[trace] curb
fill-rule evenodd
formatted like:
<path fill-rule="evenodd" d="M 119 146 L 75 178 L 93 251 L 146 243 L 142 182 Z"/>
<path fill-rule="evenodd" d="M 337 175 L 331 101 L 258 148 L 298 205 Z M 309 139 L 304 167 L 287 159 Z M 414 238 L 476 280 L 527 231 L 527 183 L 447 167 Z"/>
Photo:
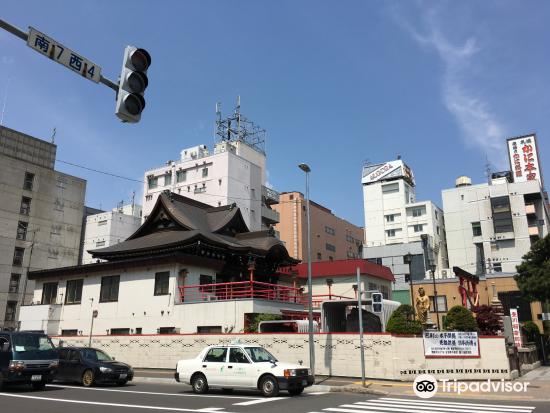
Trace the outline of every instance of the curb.
<path fill-rule="evenodd" d="M 339 386 L 317 385 L 309 386 L 305 391 L 306 393 L 313 392 L 345 392 L 385 396 L 389 394 L 388 392 L 368 388 L 357 385 Z M 141 377 L 134 377 L 132 382 L 141 383 L 168 384 L 173 385 L 181 385 L 181 383 L 176 382 L 174 378 Z"/>

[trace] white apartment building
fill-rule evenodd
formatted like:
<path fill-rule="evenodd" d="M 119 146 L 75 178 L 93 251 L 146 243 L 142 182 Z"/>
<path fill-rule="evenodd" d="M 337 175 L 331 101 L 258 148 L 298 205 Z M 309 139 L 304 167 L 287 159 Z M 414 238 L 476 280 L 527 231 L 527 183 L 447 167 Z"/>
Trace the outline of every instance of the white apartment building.
<path fill-rule="evenodd" d="M 34 281 L 27 281 L 27 271 L 73 265 L 78 264 L 86 184 L 85 180 L 59 172 L 55 170 L 56 145 L 5 127 L 0 127 L 0 197 L 2 204 L 0 211 L 0 328 L 12 329 L 17 328 L 17 323 L 19 308 L 23 302 L 28 303 L 33 295 Z"/>
<path fill-rule="evenodd" d="M 472 185 L 469 177 L 461 177 L 457 179 L 455 188 L 442 191 L 447 237 L 447 242 L 450 264 L 476 275 L 507 273 L 515 274 L 517 265 L 521 263 L 522 256 L 530 250 L 532 243 L 548 234 L 550 221 L 547 201 L 539 180 L 530 180 L 522 182 L 512 182 L 511 173 L 497 173 L 492 176 L 491 183 Z"/>
<path fill-rule="evenodd" d="M 410 252 L 413 256 L 411 271 L 414 279 L 421 279 L 430 276 L 429 266 L 435 264 L 436 277 L 441 276 L 449 268 L 447 259 L 443 211 L 431 201 L 416 201 L 414 176 L 412 171 L 401 159 L 380 164 L 364 166 L 362 176 L 365 222 L 365 240 L 363 252 L 364 258 L 389 267 L 395 277 L 395 290 L 405 290 L 409 288 L 405 280 L 405 274 L 409 274 L 409 266 L 403 262 L 403 256 Z M 427 243 L 424 248 L 421 239 L 422 234 L 427 234 Z"/>
<path fill-rule="evenodd" d="M 128 204 L 113 209 L 112 211 L 91 215 L 86 218 L 84 233 L 83 251 L 81 264 L 89 264 L 96 261 L 88 251 L 99 248 L 110 246 L 124 241 L 138 229 L 141 224 L 141 219 L 142 209 L 140 205 Z"/>
<path fill-rule="evenodd" d="M 214 147 L 212 154 L 205 144 L 182 150 L 179 161 L 168 161 L 165 166 L 149 170 L 145 174 L 143 209 L 143 220 L 149 215 L 159 195 L 167 190 L 216 207 L 236 203 L 242 212 L 245 222 L 251 231 L 266 229 L 279 221 L 279 214 L 269 206 L 278 203 L 279 194 L 266 186 L 266 155 L 262 150 L 242 140 L 220 140 Z"/>

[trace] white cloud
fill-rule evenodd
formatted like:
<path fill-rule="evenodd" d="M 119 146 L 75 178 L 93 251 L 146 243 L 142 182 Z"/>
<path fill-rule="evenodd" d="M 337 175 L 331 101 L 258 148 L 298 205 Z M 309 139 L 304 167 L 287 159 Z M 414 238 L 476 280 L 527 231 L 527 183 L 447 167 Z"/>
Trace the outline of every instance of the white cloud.
<path fill-rule="evenodd" d="M 503 152 L 505 146 L 503 142 L 506 136 L 506 128 L 492 111 L 486 98 L 468 88 L 468 79 L 474 69 L 476 55 L 483 52 L 475 36 L 471 36 L 459 44 L 453 44 L 440 28 L 445 24 L 436 9 L 423 9 L 420 24 L 422 32 L 412 26 L 395 8 L 393 16 L 402 28 L 407 31 L 418 44 L 429 50 L 434 50 L 443 62 L 444 70 L 442 81 L 442 97 L 444 105 L 457 121 L 467 145 L 483 149 L 491 161 L 499 167 L 505 167 Z"/>

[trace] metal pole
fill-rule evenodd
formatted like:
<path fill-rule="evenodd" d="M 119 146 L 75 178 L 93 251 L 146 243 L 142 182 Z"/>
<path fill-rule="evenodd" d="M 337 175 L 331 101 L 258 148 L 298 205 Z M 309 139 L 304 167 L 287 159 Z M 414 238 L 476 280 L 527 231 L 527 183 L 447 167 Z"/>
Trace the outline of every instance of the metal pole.
<path fill-rule="evenodd" d="M 308 302 L 309 310 L 308 314 L 309 328 L 309 346 L 310 364 L 311 374 L 315 377 L 315 358 L 314 343 L 313 324 L 312 291 L 312 281 L 311 258 L 311 239 L 310 216 L 309 184 L 309 172 L 306 172 L 306 204 L 307 226 L 307 246 L 308 268 Z"/>
<path fill-rule="evenodd" d="M 88 347 L 91 348 L 92 340 L 93 329 L 94 319 L 93 302 L 93 298 L 90 298 L 92 310 L 91 327 L 90 326 L 89 340 Z"/>
<path fill-rule="evenodd" d="M 412 276 L 412 272 L 411 268 L 412 266 L 410 262 L 409 261 L 408 267 L 409 265 L 409 282 L 410 286 L 411 302 L 411 306 L 413 310 L 413 316 L 416 320 L 415 308 L 414 299 L 413 285 Z"/>
<path fill-rule="evenodd" d="M 362 386 L 365 387 L 365 368 L 364 355 L 363 332 L 362 309 L 361 294 L 362 296 L 361 288 L 360 273 L 360 269 L 358 266 L 356 270 L 357 276 L 357 292 L 359 319 L 359 324 L 360 346 L 360 354 L 361 362 Z"/>

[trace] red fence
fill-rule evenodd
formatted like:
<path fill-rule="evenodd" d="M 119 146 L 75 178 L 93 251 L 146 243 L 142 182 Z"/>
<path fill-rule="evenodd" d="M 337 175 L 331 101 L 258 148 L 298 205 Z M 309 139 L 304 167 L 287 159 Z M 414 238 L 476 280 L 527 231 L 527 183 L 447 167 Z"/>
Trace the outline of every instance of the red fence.
<path fill-rule="evenodd" d="M 272 284 L 255 281 L 244 281 L 242 282 L 219 283 L 211 284 L 179 286 L 180 302 L 223 301 L 237 299 L 262 299 L 272 301 L 278 301 L 302 304 L 303 300 L 303 296 L 299 288 L 295 288 L 276 284 Z"/>

